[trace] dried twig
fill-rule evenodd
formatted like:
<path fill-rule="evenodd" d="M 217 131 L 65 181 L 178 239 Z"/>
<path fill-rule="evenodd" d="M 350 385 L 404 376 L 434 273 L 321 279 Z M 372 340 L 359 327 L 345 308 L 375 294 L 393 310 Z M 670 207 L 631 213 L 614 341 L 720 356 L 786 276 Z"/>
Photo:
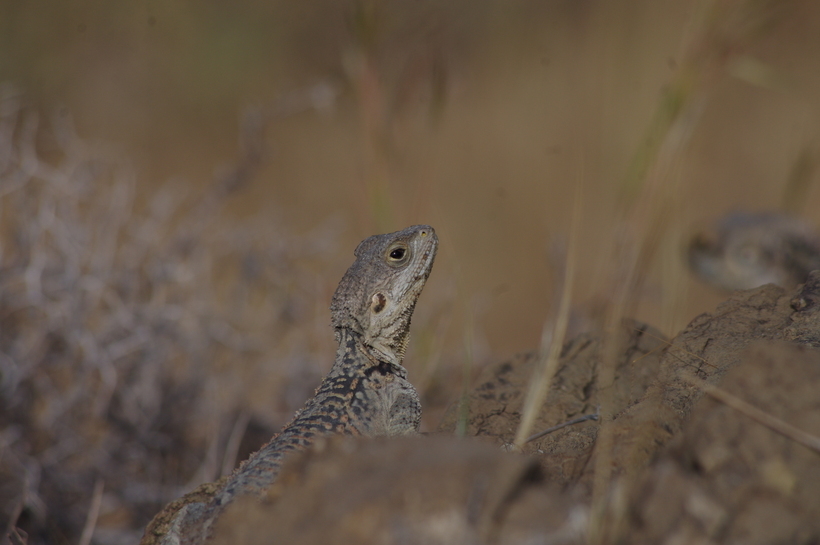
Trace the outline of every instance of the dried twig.
<path fill-rule="evenodd" d="M 546 429 L 527 438 L 525 442 L 528 443 L 568 426 L 592 420 L 598 421 L 599 417 L 598 411 L 596 413 L 584 415 L 551 427 Z"/>
<path fill-rule="evenodd" d="M 233 470 L 236 464 L 236 460 L 241 441 L 250 420 L 250 413 L 246 410 L 242 410 L 236 418 L 226 445 L 221 471 L 222 476 L 230 474 Z"/>
<path fill-rule="evenodd" d="M 580 233 L 582 196 L 581 189 L 581 179 L 576 182 L 576 191 L 572 219 L 570 239 L 567 254 L 562 295 L 554 326 L 551 331 L 545 323 L 539 359 L 534 369 L 532 382 L 525 398 L 521 420 L 513 443 L 520 449 L 528 441 L 528 437 L 547 394 L 553 377 L 557 369 L 560 354 L 568 326 L 574 277 L 575 260 Z"/>
<path fill-rule="evenodd" d="M 820 437 L 807 433 L 784 421 L 756 407 L 728 392 L 697 377 L 682 373 L 678 375 L 685 381 L 701 390 L 708 395 L 743 414 L 762 425 L 781 435 L 801 444 L 820 454 Z"/>
<path fill-rule="evenodd" d="M 99 514 L 104 487 L 104 480 L 98 477 L 95 483 L 91 501 L 85 524 L 79 540 L 78 545 L 89 545 L 91 541 L 96 525 Z"/>

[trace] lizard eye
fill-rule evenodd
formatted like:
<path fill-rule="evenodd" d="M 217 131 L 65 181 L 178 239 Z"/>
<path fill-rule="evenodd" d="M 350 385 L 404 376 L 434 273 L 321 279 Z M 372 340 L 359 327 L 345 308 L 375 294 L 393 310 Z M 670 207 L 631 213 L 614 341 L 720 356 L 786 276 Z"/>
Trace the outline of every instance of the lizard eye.
<path fill-rule="evenodd" d="M 408 255 L 408 249 L 404 246 L 396 246 L 389 249 L 387 253 L 388 261 L 392 264 L 401 264 L 407 259 Z"/>

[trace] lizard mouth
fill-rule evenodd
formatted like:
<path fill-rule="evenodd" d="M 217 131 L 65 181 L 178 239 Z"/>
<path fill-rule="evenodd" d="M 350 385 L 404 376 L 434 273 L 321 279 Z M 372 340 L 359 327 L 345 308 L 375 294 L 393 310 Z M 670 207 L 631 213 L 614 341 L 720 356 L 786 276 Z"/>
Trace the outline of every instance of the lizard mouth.
<path fill-rule="evenodd" d="M 421 243 L 427 246 L 424 250 L 418 264 L 415 268 L 413 276 L 413 288 L 416 288 L 418 283 L 424 283 L 430 274 L 437 250 L 438 240 L 433 232 L 431 237 L 427 239 L 422 239 Z"/>
<path fill-rule="evenodd" d="M 431 269 L 431 263 L 432 259 L 430 255 L 432 253 L 428 250 L 423 254 L 421 263 L 420 264 L 421 273 L 415 275 L 415 280 L 426 279 Z"/>

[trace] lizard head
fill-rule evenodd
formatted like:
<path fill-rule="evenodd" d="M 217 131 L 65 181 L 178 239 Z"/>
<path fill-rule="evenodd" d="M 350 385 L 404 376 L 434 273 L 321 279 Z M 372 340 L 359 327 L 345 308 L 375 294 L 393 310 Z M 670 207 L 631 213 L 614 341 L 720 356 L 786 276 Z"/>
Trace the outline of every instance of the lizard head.
<path fill-rule="evenodd" d="M 332 324 L 337 330 L 347 328 L 361 335 L 365 345 L 379 360 L 401 366 L 409 336 L 410 321 L 416 303 L 432 268 L 438 245 L 438 239 L 432 227 L 425 225 L 416 225 L 397 232 L 369 237 L 359 244 L 355 251 L 356 260 L 343 277 L 333 297 L 331 305 Z"/>

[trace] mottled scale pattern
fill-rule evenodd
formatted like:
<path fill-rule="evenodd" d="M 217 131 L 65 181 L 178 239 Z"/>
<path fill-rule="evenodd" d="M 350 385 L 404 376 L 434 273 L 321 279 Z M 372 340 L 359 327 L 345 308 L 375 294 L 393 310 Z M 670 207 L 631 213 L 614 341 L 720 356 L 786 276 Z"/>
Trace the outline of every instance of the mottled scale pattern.
<path fill-rule="evenodd" d="M 320 435 L 343 434 L 353 436 L 391 436 L 412 434 L 417 432 L 421 416 L 421 404 L 416 390 L 406 379 L 406 371 L 383 362 L 372 362 L 361 352 L 361 341 L 357 334 L 345 330 L 343 342 L 344 352 L 317 390 L 314 396 L 283 431 L 241 466 L 234 478 L 226 485 L 225 494 L 232 497 L 240 488 L 243 493 L 262 493 L 273 481 L 286 454 L 305 449 Z"/>

